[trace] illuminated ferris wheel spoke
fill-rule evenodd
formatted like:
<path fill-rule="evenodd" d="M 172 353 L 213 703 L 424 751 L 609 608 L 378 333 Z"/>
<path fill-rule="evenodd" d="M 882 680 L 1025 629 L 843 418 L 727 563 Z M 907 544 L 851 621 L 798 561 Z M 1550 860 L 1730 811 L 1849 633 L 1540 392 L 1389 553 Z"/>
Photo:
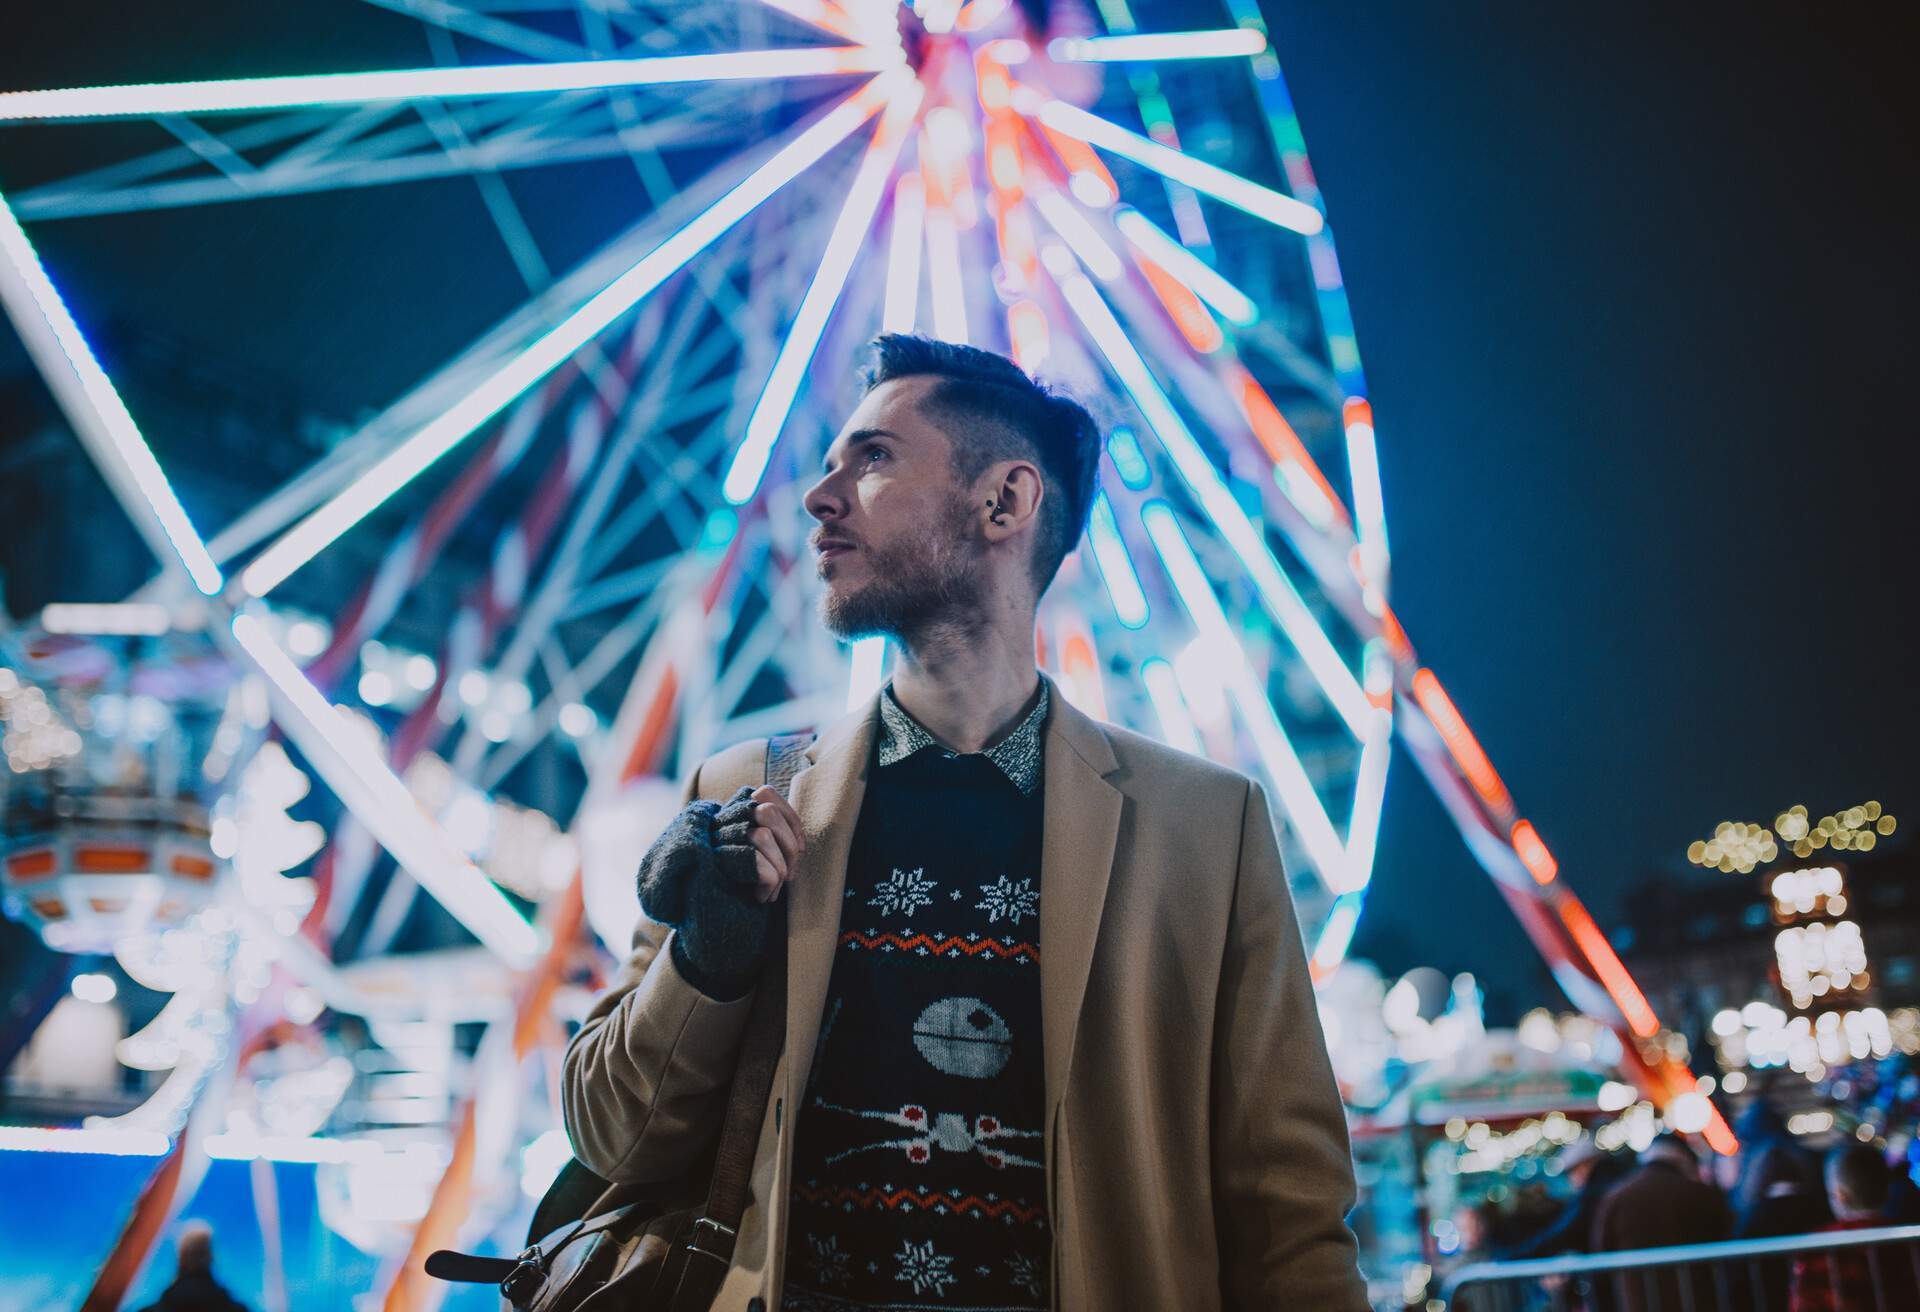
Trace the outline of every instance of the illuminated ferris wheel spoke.
<path fill-rule="evenodd" d="M 364 104 L 397 100 L 488 97 L 700 82 L 828 76 L 881 71 L 900 62 L 898 53 L 866 46 L 747 51 L 539 64 L 444 67 L 370 72 L 78 88 L 0 93 L 0 121 L 205 114 Z"/>
<path fill-rule="evenodd" d="M 1134 132 L 1063 101 L 1048 98 L 1029 87 L 1021 87 L 1015 98 L 1015 106 L 1023 113 L 1038 117 L 1041 124 L 1116 154 L 1278 226 L 1307 236 L 1324 228 L 1324 217 L 1312 206 Z"/>
<path fill-rule="evenodd" d="M 0 301 L 76 432 L 160 560 L 180 567 L 203 594 L 216 595 L 223 586 L 223 574 L 193 525 L 114 384 L 99 363 L 5 199 L 0 194 Z"/>
<path fill-rule="evenodd" d="M 750 501 L 757 490 L 825 327 L 867 234 L 922 98 L 922 86 L 915 78 L 895 94 L 883 116 L 828 239 L 821 263 L 804 297 L 723 482 L 723 495 L 736 506 Z"/>
<path fill-rule="evenodd" d="M 1357 739 L 1363 739 L 1373 716 L 1362 688 L 1281 568 L 1259 527 L 1252 522 L 1154 378 L 1146 363 L 1091 282 L 1077 269 L 1065 247 L 1054 245 L 1042 253 L 1062 295 L 1160 441 L 1190 491 L 1248 571 L 1265 606 L 1319 682 L 1328 699 Z"/>
<path fill-rule="evenodd" d="M 1266 50 L 1267 42 L 1263 33 L 1245 28 L 1158 34 L 1133 33 L 1104 37 L 1055 39 L 1048 44 L 1048 57 L 1059 62 L 1113 62 L 1214 59 L 1255 56 Z"/>
<path fill-rule="evenodd" d="M 862 126 L 903 85 L 898 73 L 880 76 L 820 118 L 712 206 L 641 258 L 636 264 L 544 336 L 502 366 L 453 407 L 415 433 L 267 549 L 241 574 L 241 585 L 250 596 L 263 597 L 522 393 L 592 340 L 734 224 Z"/>

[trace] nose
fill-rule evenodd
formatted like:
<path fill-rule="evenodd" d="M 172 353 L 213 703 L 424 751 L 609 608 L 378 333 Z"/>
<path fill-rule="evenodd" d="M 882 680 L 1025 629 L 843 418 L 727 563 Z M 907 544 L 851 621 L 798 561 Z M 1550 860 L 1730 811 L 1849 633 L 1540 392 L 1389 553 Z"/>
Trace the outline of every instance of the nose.
<path fill-rule="evenodd" d="M 832 487 L 833 477 L 829 475 L 822 478 L 807 490 L 803 498 L 803 505 L 807 513 L 824 524 L 843 517 L 846 509 L 844 499 Z"/>

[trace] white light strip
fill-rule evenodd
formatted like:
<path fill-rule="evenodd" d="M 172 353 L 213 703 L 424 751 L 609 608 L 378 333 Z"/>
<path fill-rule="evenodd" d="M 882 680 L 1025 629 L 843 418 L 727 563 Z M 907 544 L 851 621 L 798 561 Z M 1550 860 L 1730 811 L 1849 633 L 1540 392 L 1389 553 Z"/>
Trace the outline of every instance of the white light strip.
<path fill-rule="evenodd" d="M 433 98 L 460 98 L 577 91 L 693 82 L 816 76 L 882 71 L 901 62 L 900 52 L 864 46 L 761 50 L 603 60 L 391 70 L 368 72 L 0 92 L 0 121 L 247 112 Z"/>
<path fill-rule="evenodd" d="M 172 618 L 166 606 L 147 603 L 52 603 L 43 608 L 40 618 L 41 627 L 49 633 L 93 635 L 134 635 L 155 636 L 168 632 L 172 626 Z"/>
<path fill-rule="evenodd" d="M 965 291 L 961 275 L 961 261 L 958 234 L 952 210 L 948 205 L 936 205 L 927 213 L 926 228 L 929 289 L 933 318 L 934 337 L 963 345 L 969 341 L 969 331 Z"/>
<path fill-rule="evenodd" d="M 1223 682 L 1239 708 L 1288 817 L 1326 886 L 1338 894 L 1357 888 L 1344 847 L 1253 670 L 1240 643 L 1170 507 L 1157 500 L 1142 506 L 1141 517 L 1184 606 L 1210 649 L 1219 656 Z"/>
<path fill-rule="evenodd" d="M 1345 430 L 1356 525 L 1363 570 L 1371 587 L 1384 589 L 1389 562 L 1389 552 L 1374 427 L 1370 419 L 1346 423 Z"/>
<path fill-rule="evenodd" d="M 1391 756 L 1392 716 L 1386 709 L 1375 709 L 1375 725 L 1363 743 L 1355 779 L 1353 803 L 1348 825 L 1347 852 L 1349 867 L 1354 873 L 1357 887 L 1363 887 L 1371 878 L 1384 799 L 1384 793 Z"/>
<path fill-rule="evenodd" d="M 962 7 L 963 0 L 914 0 L 913 11 L 920 17 L 927 32 L 936 35 L 946 34 L 952 30 Z"/>
<path fill-rule="evenodd" d="M 866 237 L 922 96 L 922 86 L 916 79 L 890 102 L 858 170 L 830 234 L 819 265 L 798 310 L 723 482 L 723 495 L 735 506 L 749 502 L 760 485 L 775 445 L 804 380 L 807 369 Z"/>
<path fill-rule="evenodd" d="M 1145 256 L 1161 267 L 1237 326 L 1248 326 L 1258 319 L 1258 309 L 1253 300 L 1138 211 L 1123 205 L 1113 212 L 1113 222 L 1123 237 Z"/>
<path fill-rule="evenodd" d="M 1362 897 L 1358 891 L 1343 895 L 1335 901 L 1320 932 L 1312 953 L 1311 964 L 1322 972 L 1331 970 L 1343 960 L 1352 941 L 1362 909 Z"/>
<path fill-rule="evenodd" d="M 858 708 L 879 690 L 883 680 L 887 643 L 885 636 L 877 635 L 858 639 L 852 645 L 850 655 L 850 676 L 846 709 L 850 711 Z"/>
<path fill-rule="evenodd" d="M 114 1128 L 85 1128 L 0 1126 L 0 1150 L 157 1157 L 165 1155 L 172 1147 L 170 1137 L 158 1131 L 132 1130 Z"/>
<path fill-rule="evenodd" d="M 1134 34 L 1086 38 L 1058 38 L 1048 44 L 1048 55 L 1057 62 L 1098 62 L 1180 60 L 1254 56 L 1268 48 L 1264 33 L 1246 28 L 1230 29 L 1159 34 Z"/>
<path fill-rule="evenodd" d="M 1094 285 L 1072 264 L 1071 254 L 1055 242 L 1043 249 L 1043 259 L 1069 305 L 1161 442 L 1187 486 L 1248 571 L 1266 607 L 1320 683 L 1331 703 L 1357 739 L 1363 742 L 1372 723 L 1372 710 L 1360 685 L 1280 567 L 1260 527 L 1254 524 L 1226 485 L 1215 466 L 1172 405 Z"/>
<path fill-rule="evenodd" d="M 1176 674 L 1171 664 L 1163 658 L 1153 657 L 1141 663 L 1140 673 L 1162 729 L 1163 737 L 1170 745 L 1198 756 L 1206 755 L 1199 733 L 1180 691 Z"/>
<path fill-rule="evenodd" d="M 264 596 L 528 388 L 537 383 L 629 310 L 713 241 L 865 123 L 903 81 L 917 87 L 910 72 L 904 69 L 876 78 L 821 118 L 704 212 L 652 250 L 624 274 L 488 378 L 447 412 L 424 426 L 256 558 L 241 575 L 241 586 L 254 597 Z"/>
<path fill-rule="evenodd" d="M 28 352 L 84 445 L 163 563 L 175 558 L 201 592 L 213 596 L 225 585 L 222 573 L 193 526 L 114 385 L 97 360 L 6 201 L 0 195 L 0 304 L 14 323 Z"/>
<path fill-rule="evenodd" d="M 280 704 L 280 724 L 347 807 L 418 882 L 497 955 L 517 969 L 531 965 L 541 948 L 540 935 L 515 909 L 505 896 L 426 814 L 372 743 L 347 729 L 337 712 L 276 642 L 256 615 L 242 611 L 232 620 L 232 631 L 242 650 L 267 679 Z"/>
<path fill-rule="evenodd" d="M 1145 625 L 1149 617 L 1148 603 L 1118 527 L 1111 504 L 1104 491 L 1096 493 L 1089 520 L 1088 536 L 1096 564 L 1121 624 L 1129 629 L 1139 629 Z"/>
<path fill-rule="evenodd" d="M 1314 207 L 1140 135 L 1060 100 L 1045 100 L 1038 105 L 1038 116 L 1046 126 L 1117 154 L 1262 219 L 1304 235 L 1314 235 L 1324 227 L 1324 218 Z M 1017 97 L 1016 104 L 1023 112 L 1032 107 L 1029 97 Z"/>
<path fill-rule="evenodd" d="M 1050 189 L 1039 189 L 1028 192 L 1030 197 L 1051 228 L 1063 239 L 1085 265 L 1102 281 L 1113 282 L 1124 274 L 1124 267 L 1118 255 L 1083 214 L 1061 194 Z"/>
<path fill-rule="evenodd" d="M 912 333 L 918 308 L 921 257 L 926 206 L 924 183 L 918 173 L 908 173 L 899 179 L 895 188 L 886 288 L 882 322 L 883 332 Z"/>

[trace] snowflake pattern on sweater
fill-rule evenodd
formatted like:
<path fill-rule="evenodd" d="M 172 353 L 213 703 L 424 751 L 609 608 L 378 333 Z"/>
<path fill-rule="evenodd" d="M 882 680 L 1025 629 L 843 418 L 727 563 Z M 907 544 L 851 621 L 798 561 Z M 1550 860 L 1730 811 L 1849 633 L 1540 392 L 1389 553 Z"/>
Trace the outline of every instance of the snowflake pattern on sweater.
<path fill-rule="evenodd" d="M 984 753 L 948 753 L 884 693 L 875 756 L 851 846 L 824 1027 L 796 1121 L 783 1306 L 795 1312 L 951 1308 L 975 1312 L 1031 1312 L 1048 1307 L 1053 1240 L 1045 1206 L 1044 1091 L 1039 1000 L 1041 797 L 1039 768 L 1048 694 L 1044 683 L 1016 731 Z"/>

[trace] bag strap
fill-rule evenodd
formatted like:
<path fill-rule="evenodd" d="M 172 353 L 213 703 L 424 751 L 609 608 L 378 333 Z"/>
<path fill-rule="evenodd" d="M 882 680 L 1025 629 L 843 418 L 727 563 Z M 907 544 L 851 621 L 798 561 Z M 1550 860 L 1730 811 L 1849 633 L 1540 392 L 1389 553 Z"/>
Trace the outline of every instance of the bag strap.
<path fill-rule="evenodd" d="M 730 1264 L 738 1227 L 748 1201 L 752 1166 L 773 1078 L 785 1041 L 787 989 L 786 955 L 787 903 L 784 897 L 772 903 L 769 925 L 769 946 L 744 1032 L 721 1130 L 705 1213 L 696 1223 L 691 1241 L 693 1252 L 715 1259 L 721 1272 Z M 766 781 L 784 796 L 794 776 L 804 764 L 804 753 L 813 736 L 807 734 L 784 734 L 768 739 Z"/>

